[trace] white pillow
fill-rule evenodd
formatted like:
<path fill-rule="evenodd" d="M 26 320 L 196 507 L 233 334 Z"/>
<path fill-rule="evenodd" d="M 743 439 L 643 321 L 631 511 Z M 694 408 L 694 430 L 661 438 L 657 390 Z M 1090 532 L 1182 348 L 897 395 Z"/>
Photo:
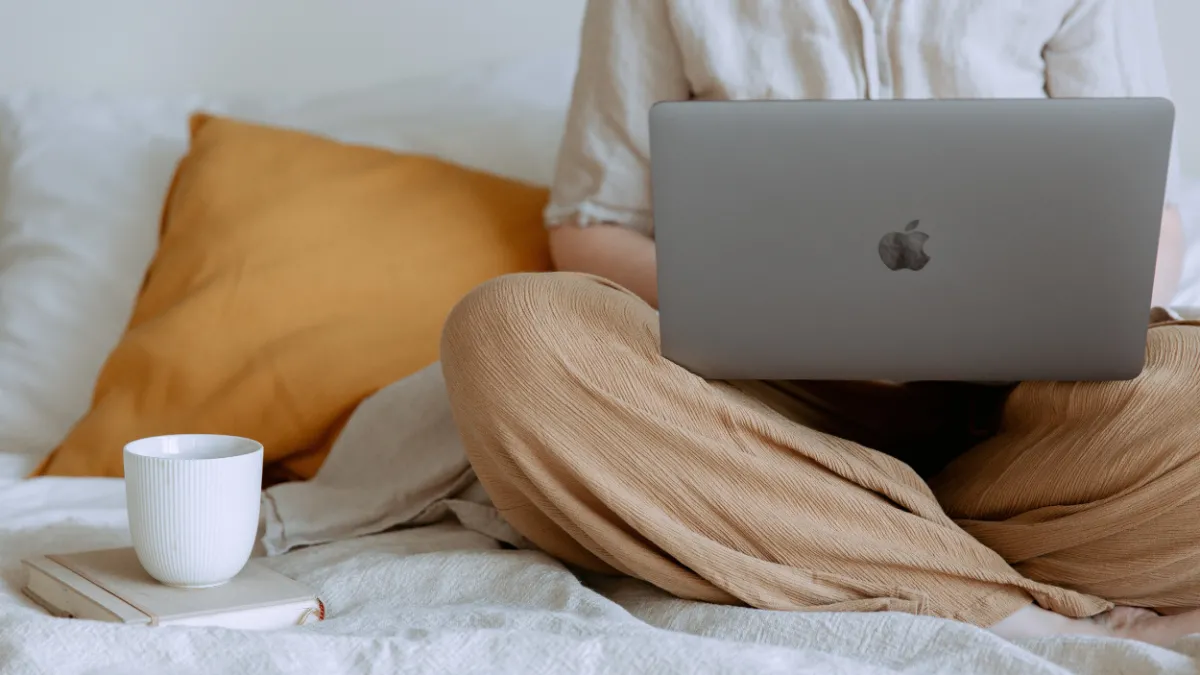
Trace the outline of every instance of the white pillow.
<path fill-rule="evenodd" d="M 141 100 L 24 95 L 0 98 L 0 112 L 12 120 L 0 126 L 0 180 L 8 173 L 7 198 L 0 201 L 0 477 L 26 471 L 57 445 L 88 407 L 99 368 L 124 331 L 145 271 L 155 251 L 160 210 L 174 167 L 186 148 L 186 119 L 196 108 L 232 114 L 257 121 L 316 132 L 347 141 L 428 154 L 541 185 L 550 180 L 569 100 L 575 54 L 565 51 L 477 69 L 450 77 L 423 78 L 365 90 L 294 102 L 220 102 L 201 99 Z"/>
<path fill-rule="evenodd" d="M 144 272 L 156 246 L 155 223 L 163 195 L 183 145 L 179 122 L 191 107 L 184 103 L 111 106 L 85 101 L 15 97 L 5 101 L 14 122 L 8 138 L 9 169 L 7 197 L 0 212 L 0 451 L 38 456 L 53 448 L 87 407 L 94 380 L 103 361 L 123 331 Z"/>

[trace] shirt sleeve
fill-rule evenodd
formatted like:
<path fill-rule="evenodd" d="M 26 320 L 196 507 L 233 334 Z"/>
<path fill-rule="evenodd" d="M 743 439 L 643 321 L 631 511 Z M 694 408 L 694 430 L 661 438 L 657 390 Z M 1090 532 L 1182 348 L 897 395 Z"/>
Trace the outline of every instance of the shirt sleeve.
<path fill-rule="evenodd" d="M 588 0 L 582 30 L 580 60 L 546 217 L 548 227 L 575 219 L 582 225 L 611 222 L 652 236 L 653 228 L 650 194 L 649 111 L 654 103 L 666 100 L 684 100 L 690 97 L 690 89 L 669 16 L 668 0 Z"/>
<path fill-rule="evenodd" d="M 1170 90 L 1159 33 L 1154 2 L 1147 0 L 1079 0 L 1045 50 L 1046 83 L 1048 95 L 1058 98 L 1154 97 L 1170 98 Z M 1167 188 L 1167 205 L 1177 205 L 1182 185 L 1177 151 L 1173 150 Z"/>

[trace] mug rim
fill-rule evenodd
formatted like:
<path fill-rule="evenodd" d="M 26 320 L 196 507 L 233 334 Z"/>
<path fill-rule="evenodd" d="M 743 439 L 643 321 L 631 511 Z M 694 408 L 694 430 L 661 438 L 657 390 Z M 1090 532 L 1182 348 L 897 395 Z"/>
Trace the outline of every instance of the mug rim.
<path fill-rule="evenodd" d="M 246 437 L 216 434 L 164 434 L 137 439 L 124 445 L 124 454 L 142 459 L 181 462 L 215 462 L 240 458 L 264 452 L 262 443 Z M 155 450 L 155 448 L 163 448 L 165 439 L 204 439 L 229 443 L 231 449 L 213 454 L 194 456 L 184 452 L 173 454 Z"/>

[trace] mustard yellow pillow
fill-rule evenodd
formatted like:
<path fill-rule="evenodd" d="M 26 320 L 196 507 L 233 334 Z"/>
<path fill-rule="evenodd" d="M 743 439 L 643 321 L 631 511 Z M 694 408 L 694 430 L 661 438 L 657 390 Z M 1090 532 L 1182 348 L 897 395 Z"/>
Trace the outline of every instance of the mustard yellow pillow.
<path fill-rule="evenodd" d="M 148 272 L 129 327 L 101 371 L 91 409 L 37 471 L 37 475 L 121 477 L 123 444 L 137 438 L 170 433 L 218 433 L 252 437 L 266 445 L 266 462 L 283 478 L 309 478 L 316 472 L 337 432 L 359 402 L 377 390 L 436 361 L 440 329 L 452 306 L 475 285 L 504 273 L 549 269 L 549 257 L 540 215 L 548 197 L 544 190 L 430 158 L 350 145 L 307 134 L 200 114 L 191 121 L 191 149 L 178 168 L 163 211 L 160 247 Z"/>

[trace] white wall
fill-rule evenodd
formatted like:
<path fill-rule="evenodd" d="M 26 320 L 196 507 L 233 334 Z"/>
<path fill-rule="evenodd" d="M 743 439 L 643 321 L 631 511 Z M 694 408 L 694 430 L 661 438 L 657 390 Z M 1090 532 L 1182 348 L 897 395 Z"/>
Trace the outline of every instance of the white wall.
<path fill-rule="evenodd" d="M 170 93 L 320 93 L 372 84 L 408 75 L 444 72 L 464 65 L 576 42 L 584 0 L 0 0 L 0 90 L 42 88 Z"/>
<path fill-rule="evenodd" d="M 363 86 L 407 75 L 443 72 L 471 63 L 574 43 L 584 0 L 0 0 L 0 92 L 29 87 L 83 90 L 226 93 L 301 93 Z M 1162 18 L 1162 32 L 1179 110 L 1185 169 L 1200 178 L 1200 0 L 1120 0 L 1132 2 L 1156 1 Z"/>

